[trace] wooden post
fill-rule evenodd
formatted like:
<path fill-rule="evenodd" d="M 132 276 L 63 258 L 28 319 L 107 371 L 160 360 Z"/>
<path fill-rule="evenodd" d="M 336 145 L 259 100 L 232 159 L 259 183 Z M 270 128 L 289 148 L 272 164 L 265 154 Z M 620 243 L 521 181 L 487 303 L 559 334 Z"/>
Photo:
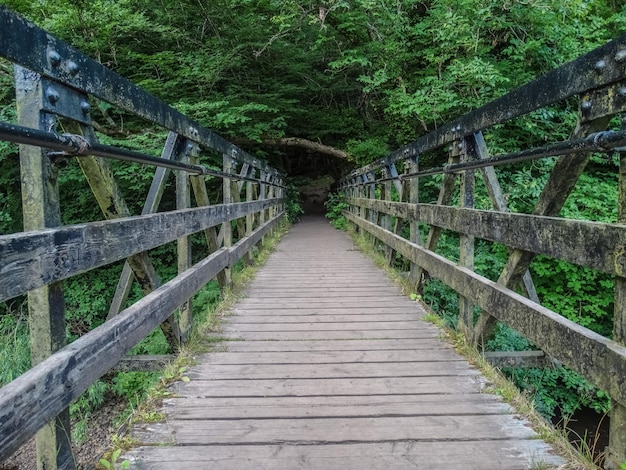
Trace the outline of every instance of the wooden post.
<path fill-rule="evenodd" d="M 232 245 L 232 230 L 231 221 L 229 220 L 222 223 L 223 239 L 223 246 L 230 249 Z M 232 204 L 232 197 L 231 193 L 232 185 L 232 180 L 229 178 L 223 178 L 223 204 L 226 205 Z M 232 173 L 234 165 L 231 157 L 225 154 L 223 156 L 223 171 L 228 174 Z M 230 266 L 224 270 L 225 274 L 226 286 L 229 289 L 232 285 L 232 266 Z M 229 214 L 230 209 L 226 210 Z"/>
<path fill-rule="evenodd" d="M 605 468 L 611 470 L 620 470 L 622 463 L 626 462 L 626 406 L 614 400 L 610 414 L 609 443 Z M 621 344 L 626 346 L 626 276 L 616 276 L 613 339 Z M 618 206 L 618 223 L 626 223 L 626 152 L 621 152 L 620 156 Z M 622 129 L 626 129 L 626 115 L 622 117 Z"/>
<path fill-rule="evenodd" d="M 470 300 L 463 296 L 459 296 L 459 316 L 457 325 L 457 329 L 462 332 L 470 342 L 474 339 L 472 337 L 473 329 L 473 305 Z M 474 208 L 475 170 L 467 170 L 461 173 L 460 202 L 461 208 Z M 474 237 L 469 235 L 460 234 L 460 253 L 459 264 L 474 271 Z M 452 145 L 456 145 L 461 156 L 461 162 L 465 162 L 469 160 L 470 153 L 468 148 L 469 140 L 464 139 Z"/>
<path fill-rule="evenodd" d="M 261 169 L 260 174 L 260 180 L 261 180 L 259 192 L 259 200 L 266 200 L 266 186 L 265 182 L 268 177 L 267 172 Z M 266 216 L 266 210 L 264 209 L 259 212 L 259 225 L 263 225 L 266 219 L 265 214 Z M 264 245 L 265 239 L 264 235 L 259 243 L 259 248 L 262 249 Z"/>
<path fill-rule="evenodd" d="M 190 185 L 188 172 L 183 171 L 176 172 L 176 205 L 177 209 L 186 209 L 191 206 L 190 193 Z M 188 299 L 179 307 L 179 318 L 180 340 L 181 344 L 187 340 L 193 326 L 192 300 Z M 191 242 L 189 236 L 184 236 L 177 240 L 178 268 L 178 274 L 181 274 L 192 266 L 191 249 Z M 197 144 L 188 141 L 185 151 L 181 152 L 180 162 L 189 163 L 189 153 L 197 154 L 199 151 Z"/>
<path fill-rule="evenodd" d="M 412 204 L 419 204 L 419 177 L 414 177 L 409 180 L 409 202 Z M 422 245 L 422 238 L 419 229 L 419 220 L 409 221 L 410 229 L 410 241 L 417 244 Z M 411 262 L 410 267 L 410 276 L 411 284 L 416 287 L 413 288 L 417 291 L 417 286 L 420 281 L 417 277 L 418 271 L 418 267 L 415 263 Z M 418 157 L 410 159 L 409 168 L 408 168 L 410 174 L 419 171 L 419 161 Z"/>
<path fill-rule="evenodd" d="M 57 176 L 57 170 L 51 163 L 46 151 L 38 147 L 20 145 L 20 162 L 23 217 L 24 231 L 47 228 L 61 225 L 60 209 Z M 28 293 L 28 301 L 31 355 L 33 367 L 66 345 L 65 307 L 62 283 L 58 282 L 37 289 Z M 15 74 L 18 125 L 48 131 L 56 127 L 55 115 L 44 112 L 45 102 L 53 92 L 52 84 L 44 80 L 37 74 L 16 65 Z M 76 468 L 72 453 L 69 409 L 65 409 L 58 416 L 39 431 L 36 436 L 37 468 L 41 470 L 71 469 Z"/>
<path fill-rule="evenodd" d="M 246 216 L 246 230 L 245 232 L 246 236 L 250 236 L 253 231 L 254 214 L 251 213 Z M 246 188 L 246 201 L 250 202 L 254 200 L 253 182 L 249 181 L 245 182 Z M 251 249 L 247 254 L 247 258 L 251 264 L 253 260 L 253 253 Z M 256 169 L 251 167 L 250 176 L 254 177 L 256 173 Z"/>

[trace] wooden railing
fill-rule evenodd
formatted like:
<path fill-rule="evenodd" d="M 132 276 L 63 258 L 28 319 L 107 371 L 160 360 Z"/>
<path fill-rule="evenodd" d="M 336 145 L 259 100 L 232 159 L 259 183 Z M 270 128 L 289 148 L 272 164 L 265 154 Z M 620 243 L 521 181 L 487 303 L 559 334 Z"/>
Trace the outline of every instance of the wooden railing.
<path fill-rule="evenodd" d="M 216 277 L 222 290 L 230 284 L 230 268 L 241 259 L 250 259 L 250 251 L 282 220 L 284 206 L 282 177 L 278 172 L 86 56 L 0 5 L 0 56 L 14 63 L 18 123 L 0 122 L 0 139 L 20 144 L 24 232 L 0 235 L 0 301 L 28 294 L 33 368 L 0 390 L 0 462 L 37 433 L 39 468 L 74 468 L 70 444 L 68 405 L 117 363 L 125 354 L 159 325 L 174 351 L 187 340 L 193 323 L 190 298 L 209 281 Z M 125 259 L 127 260 L 105 323 L 66 346 L 62 280 Z M 169 132 L 160 158 L 98 143 L 89 111 L 94 100 L 102 100 Z M 62 169 L 60 163 L 76 158 L 107 220 L 62 227 L 57 175 Z M 108 159 L 136 162 L 155 166 L 154 178 L 141 215 L 132 215 L 128 208 Z M 177 240 L 179 276 L 162 284 L 147 251 Z M 176 171 L 176 211 L 157 212 L 170 171 Z M 207 238 L 204 258 L 192 266 L 190 235 L 200 232 Z M 210 204 L 205 177 L 221 177 L 222 203 Z M 133 277 L 140 283 L 144 298 L 125 308 Z M 194 193 L 196 204 L 192 207 L 190 194 Z M 64 134 L 55 131 L 61 122 Z"/>
<path fill-rule="evenodd" d="M 626 112 L 626 40 L 624 36 L 418 139 L 379 161 L 352 172 L 340 184 L 349 205 L 345 215 L 357 229 L 374 237 L 391 258 L 395 252 L 410 262 L 411 275 L 418 291 L 423 280 L 430 277 L 438 279 L 458 293 L 460 302 L 458 326 L 471 341 L 480 345 L 488 338 L 496 321 L 504 322 L 522 334 L 549 355 L 580 374 L 611 396 L 613 405 L 610 415 L 610 438 L 606 468 L 619 468 L 626 460 L 626 252 L 626 114 L 620 130 L 606 130 L 611 117 Z M 611 339 L 595 333 L 542 306 L 535 290 L 528 267 L 537 253 L 615 275 L 615 305 L 613 334 Z M 572 97 L 580 98 L 579 121 L 569 141 L 491 157 L 484 136 L 492 127 Z M 620 153 L 618 223 L 610 224 L 560 218 L 559 213 L 593 152 Z M 494 166 L 560 155 L 530 215 L 509 212 Z M 497 279 L 489 279 L 474 272 L 474 242 L 477 238 L 506 245 L 509 251 L 508 262 Z M 458 261 L 447 259 L 435 251 L 443 229 L 460 234 L 460 255 Z M 443 173 L 437 205 L 420 203 L 419 179 Z M 479 170 L 494 210 L 478 210 L 474 207 L 475 169 Z M 433 169 L 420 164 L 420 156 L 439 150 L 448 153 L 448 163 Z M 457 184 L 459 207 L 450 206 Z M 427 235 L 419 230 L 419 223 L 428 225 Z M 511 290 L 519 286 L 525 297 Z M 480 308 L 480 315 L 475 315 L 474 305 Z"/>

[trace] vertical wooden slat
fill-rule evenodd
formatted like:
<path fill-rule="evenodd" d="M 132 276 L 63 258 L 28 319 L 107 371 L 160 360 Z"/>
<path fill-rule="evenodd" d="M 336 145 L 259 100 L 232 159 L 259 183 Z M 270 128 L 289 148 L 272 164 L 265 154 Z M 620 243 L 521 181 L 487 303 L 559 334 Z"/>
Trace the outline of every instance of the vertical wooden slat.
<path fill-rule="evenodd" d="M 419 177 L 414 177 L 409 180 L 409 202 L 413 204 L 419 204 Z M 417 244 L 422 245 L 422 238 L 419 229 L 419 220 L 414 221 L 410 221 L 410 234 L 409 232 L 410 241 Z M 414 287 L 415 291 L 419 281 L 417 275 L 418 267 L 415 263 L 411 262 L 410 267 L 410 275 L 411 283 Z M 408 170 L 410 174 L 419 171 L 419 161 L 418 156 L 410 160 Z"/>
<path fill-rule="evenodd" d="M 254 200 L 254 183 L 250 181 L 245 182 L 246 192 L 246 201 L 250 202 Z M 246 216 L 246 228 L 245 232 L 246 236 L 250 236 L 253 231 L 254 214 L 251 213 Z M 252 250 L 247 253 L 247 258 L 251 263 L 253 259 Z M 249 171 L 249 176 L 254 177 L 256 173 L 256 169 L 252 167 L 250 173 Z"/>
<path fill-rule="evenodd" d="M 223 241 L 223 246 L 229 249 L 232 245 L 232 231 L 231 220 L 222 223 Z M 231 192 L 232 186 L 232 179 L 228 178 L 223 178 L 223 204 L 227 205 L 232 204 L 232 196 Z M 232 158 L 224 153 L 223 158 L 223 171 L 228 174 L 232 173 L 234 166 Z M 226 287 L 229 288 L 232 286 L 232 266 L 230 266 L 224 271 L 225 275 Z"/>
<path fill-rule="evenodd" d="M 24 231 L 61 226 L 57 171 L 42 148 L 20 145 L 20 161 L 23 219 Z M 66 345 L 65 308 L 63 288 L 60 281 L 29 292 L 28 299 L 31 356 L 33 367 Z M 44 89 L 46 85 L 39 75 L 16 65 L 15 73 L 18 125 L 48 131 L 54 128 L 56 121 L 54 116 L 42 111 L 46 94 L 52 90 Z M 72 454 L 69 409 L 66 409 L 37 433 L 36 439 L 37 465 L 39 470 L 73 469 L 75 466 Z"/>
<path fill-rule="evenodd" d="M 465 334 L 466 338 L 472 342 L 473 324 L 473 305 L 467 297 L 459 296 L 459 316 L 457 325 L 457 329 Z M 466 208 L 474 208 L 475 170 L 466 170 L 461 174 L 460 203 L 461 207 Z M 474 237 L 469 235 L 460 234 L 460 253 L 459 264 L 473 271 L 474 269 Z M 457 144 L 461 155 L 461 162 L 465 162 L 469 160 L 469 154 L 467 146 L 471 143 L 466 139 L 464 139 Z"/>
<path fill-rule="evenodd" d="M 608 457 L 606 469 L 622 469 L 620 465 L 626 461 L 626 407 L 614 400 L 613 406 L 610 413 Z M 626 345 L 626 277 L 616 275 L 613 339 L 623 345 Z M 620 156 L 618 206 L 618 223 L 626 223 L 626 152 L 621 152 Z M 622 129 L 626 129 L 626 115 L 624 115 L 622 121 Z"/>
<path fill-rule="evenodd" d="M 189 173 L 179 170 L 176 174 L 176 205 L 177 209 L 186 209 L 191 207 Z M 187 299 L 178 309 L 179 315 L 180 341 L 182 345 L 187 339 L 193 326 L 192 307 L 190 299 Z M 189 236 L 184 236 L 177 240 L 178 270 L 178 274 L 181 274 L 192 266 L 191 249 L 191 242 Z M 199 150 L 196 144 L 188 143 L 186 151 L 181 152 L 180 162 L 189 163 L 189 153 L 197 154 Z"/>

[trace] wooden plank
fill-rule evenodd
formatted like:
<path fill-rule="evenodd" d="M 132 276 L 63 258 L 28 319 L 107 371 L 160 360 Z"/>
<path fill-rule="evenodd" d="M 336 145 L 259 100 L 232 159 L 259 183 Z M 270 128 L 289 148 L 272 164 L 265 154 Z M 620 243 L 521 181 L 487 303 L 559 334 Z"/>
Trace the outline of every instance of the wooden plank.
<path fill-rule="evenodd" d="M 318 315 L 334 315 L 338 314 L 347 315 L 352 315 L 373 314 L 378 315 L 407 314 L 416 315 L 421 318 L 425 313 L 417 304 L 413 305 L 409 304 L 405 306 L 386 307 L 364 306 L 336 307 L 332 305 L 322 305 L 311 308 L 285 309 L 272 309 L 271 307 L 255 309 L 248 308 L 244 310 L 237 307 L 231 308 L 231 313 L 247 317 L 262 316 L 289 316 L 294 317 Z"/>
<path fill-rule="evenodd" d="M 484 379 L 475 375 L 440 375 L 442 376 L 408 377 L 392 377 L 381 380 L 375 380 L 368 378 L 302 379 L 212 380 L 208 381 L 196 380 L 185 383 L 176 383 L 171 388 L 176 394 L 199 397 L 254 397 L 277 396 L 321 396 L 336 395 L 353 396 L 376 395 L 437 394 L 458 395 L 460 389 L 465 394 L 482 393 Z"/>
<path fill-rule="evenodd" d="M 626 376 L 626 347 L 599 335 L 525 298 L 518 294 L 471 271 L 467 270 L 440 256 L 378 227 L 370 222 L 359 220 L 346 213 L 351 220 L 387 243 L 392 244 L 402 255 L 424 267 L 434 276 L 438 278 L 461 294 L 470 298 L 482 309 L 521 333 L 542 349 L 585 377 L 601 389 L 605 390 L 619 403 L 626 404 L 626 382 L 619 378 Z"/>
<path fill-rule="evenodd" d="M 171 314 L 184 299 L 189 297 L 219 272 L 228 263 L 228 252 L 224 249 L 215 253 L 143 298 L 109 321 L 65 347 L 0 390 L 0 460 L 7 458 L 50 420 L 66 407 L 117 362 L 125 354 Z"/>
<path fill-rule="evenodd" d="M 282 364 L 318 364 L 331 363 L 336 364 L 369 363 L 420 362 L 454 361 L 463 360 L 462 356 L 454 352 L 452 348 L 441 345 L 441 348 L 422 350 L 415 349 L 401 350 L 387 350 L 343 351 L 328 349 L 316 352 L 309 351 L 305 352 L 289 352 L 285 350 L 278 352 L 217 352 L 197 357 L 204 364 Z M 331 344 L 326 344 L 326 348 L 332 348 Z M 287 345 L 283 344 L 284 349 L 288 349 Z"/>
<path fill-rule="evenodd" d="M 404 417 L 348 418 L 245 420 L 213 420 L 209 422 L 190 420 L 169 420 L 168 424 L 178 443 L 185 445 L 227 444 L 231 441 L 241 444 L 282 444 L 307 442 L 311 445 L 315 444 L 418 440 L 462 440 L 527 439 L 537 436 L 524 420 L 511 420 L 509 416 L 493 415 L 456 415 L 454 416 L 422 416 Z"/>
<path fill-rule="evenodd" d="M 135 450 L 128 457 L 133 463 L 131 467 L 144 470 L 160 470 L 164 468 L 175 470 L 204 470 L 208 467 L 214 470 L 257 470 L 261 468 L 265 470 L 326 470 L 371 469 L 404 470 L 408 468 L 436 470 L 447 470 L 455 468 L 466 470 L 492 470 L 496 469 L 521 470 L 548 465 L 557 467 L 563 460 L 551 454 L 551 449 L 543 441 L 532 439 L 508 439 L 485 441 L 414 441 L 356 444 L 330 444 L 322 446 L 280 444 L 263 446 L 256 445 L 194 446 L 173 448 L 161 447 L 142 447 Z"/>
<path fill-rule="evenodd" d="M 542 254 L 613 274 L 626 273 L 626 257 L 622 255 L 626 247 L 626 224 L 610 224 L 517 213 L 489 211 L 423 204 L 411 206 L 406 203 L 376 201 L 376 209 L 414 220 L 418 220 L 447 229 L 503 244 L 535 253 Z M 373 205 L 369 199 L 350 201 L 359 204 Z"/>
<path fill-rule="evenodd" d="M 0 272 L 0 300 L 5 300 L 46 284 L 72 276 L 128 257 L 134 253 L 145 251 L 228 220 L 259 210 L 266 205 L 274 204 L 271 200 L 229 206 L 219 205 L 83 224 L 53 228 L 0 236 L 0 257 L 5 263 Z"/>
<path fill-rule="evenodd" d="M 421 339 L 436 338 L 440 336 L 439 334 L 426 329 L 412 330 L 408 331 L 404 330 L 391 330 L 381 331 L 376 329 L 374 330 L 315 331 L 270 332 L 226 332 L 221 335 L 224 339 L 234 340 L 263 341 L 273 340 L 277 341 L 282 340 L 298 341 L 305 340 L 332 340 L 381 339 Z"/>
<path fill-rule="evenodd" d="M 191 207 L 191 196 L 189 176 L 187 172 L 179 171 L 176 174 L 176 210 L 183 210 Z M 178 308 L 178 321 L 180 333 L 180 343 L 182 344 L 186 342 L 191 332 L 193 325 L 193 313 L 191 299 L 186 299 Z M 179 275 L 181 274 L 192 266 L 192 260 L 191 241 L 188 236 L 183 236 L 177 240 L 177 271 Z M 189 163 L 189 153 L 199 154 L 199 150 L 198 146 L 189 143 L 178 160 L 184 163 Z"/>
<path fill-rule="evenodd" d="M 274 302 L 269 299 L 260 299 L 255 302 L 248 300 L 244 301 L 240 304 L 240 308 L 248 310 L 273 308 L 278 309 L 297 309 L 307 300 L 302 298 L 300 299 L 278 299 Z M 305 304 L 310 308 L 313 308 L 326 306 L 330 306 L 334 308 L 356 307 L 355 302 L 348 300 L 341 300 L 325 298 L 312 299 Z M 390 301 L 377 299 L 367 302 L 368 308 L 379 308 L 383 309 L 387 307 Z M 403 302 L 399 300 L 395 302 L 390 306 L 402 307 Z"/>
<path fill-rule="evenodd" d="M 235 380 L 294 379 L 309 379 L 360 378 L 365 377 L 370 378 L 425 377 L 440 376 L 445 368 L 445 374 L 460 376 L 467 375 L 474 376 L 478 374 L 478 370 L 469 368 L 466 362 L 457 360 L 441 360 L 429 362 L 426 361 L 373 363 L 344 363 L 288 364 L 205 364 L 195 368 L 186 374 L 192 380 L 212 380 L 231 379 Z"/>
<path fill-rule="evenodd" d="M 310 315 L 245 315 L 245 314 L 234 317 L 226 317 L 226 322 L 240 325 L 244 324 L 287 323 L 298 323 L 302 322 L 321 323 L 338 323 L 361 322 L 376 322 L 380 321 L 389 322 L 394 322 L 415 321 L 418 317 L 418 312 L 412 313 L 388 314 L 383 312 L 371 314 L 363 314 L 359 313 L 353 314 L 326 314 L 319 312 L 318 314 Z M 344 312 L 340 309 L 335 311 Z"/>
<path fill-rule="evenodd" d="M 280 351 L 284 352 L 305 351 L 359 351 L 392 350 L 419 350 L 445 347 L 451 347 L 438 338 L 423 338 L 418 341 L 412 339 L 374 340 L 346 341 L 338 340 L 333 341 L 325 340 L 317 341 L 313 340 L 289 341 L 255 341 L 251 342 L 235 341 L 226 342 L 225 345 L 229 352 L 265 352 Z"/>
<path fill-rule="evenodd" d="M 355 330 L 376 330 L 380 331 L 389 330 L 401 330 L 405 331 L 414 330 L 421 330 L 432 331 L 432 325 L 425 324 L 424 322 L 417 320 L 416 321 L 396 322 L 387 322 L 383 321 L 371 322 L 350 322 L 344 323 L 322 322 L 277 323 L 258 323 L 254 324 L 246 323 L 231 323 L 223 328 L 223 332 L 231 332 L 235 331 L 244 332 L 272 332 L 276 331 L 280 332 L 299 331 L 332 331 Z"/>
<path fill-rule="evenodd" d="M 247 397 L 191 398 L 181 397 L 163 400 L 166 412 L 174 413 L 178 420 L 252 419 L 289 418 L 358 417 L 422 416 L 481 415 L 513 413 L 512 408 L 493 395 L 487 394 L 470 394 L 466 395 L 381 395 L 355 396 L 279 397 Z"/>

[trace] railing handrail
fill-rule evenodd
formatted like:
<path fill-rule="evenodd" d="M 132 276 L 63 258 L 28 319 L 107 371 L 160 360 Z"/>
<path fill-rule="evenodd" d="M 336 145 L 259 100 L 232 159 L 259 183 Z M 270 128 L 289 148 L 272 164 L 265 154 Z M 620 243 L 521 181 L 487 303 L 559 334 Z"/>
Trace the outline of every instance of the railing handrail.
<path fill-rule="evenodd" d="M 100 99 L 196 142 L 205 147 L 229 156 L 239 162 L 248 164 L 263 171 L 279 176 L 279 172 L 222 137 L 181 113 L 106 67 L 18 15 L 5 6 L 0 4 L 0 24 L 9 25 L 0 29 L 0 56 L 51 79 Z"/>

